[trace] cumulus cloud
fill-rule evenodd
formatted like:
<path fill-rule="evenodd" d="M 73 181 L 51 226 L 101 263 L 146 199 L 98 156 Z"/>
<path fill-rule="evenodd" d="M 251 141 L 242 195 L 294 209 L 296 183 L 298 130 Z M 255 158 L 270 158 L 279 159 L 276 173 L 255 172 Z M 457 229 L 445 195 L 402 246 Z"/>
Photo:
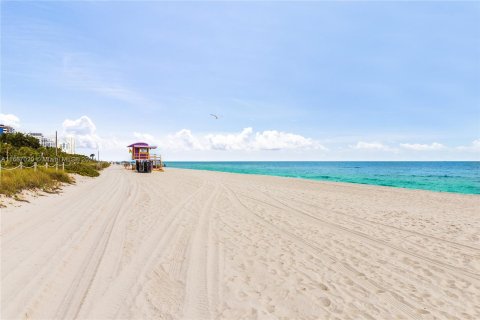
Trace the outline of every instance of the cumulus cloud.
<path fill-rule="evenodd" d="M 260 132 L 255 134 L 254 148 L 264 150 L 271 150 L 294 149 L 308 149 L 312 148 L 326 150 L 326 148 L 312 139 L 301 136 L 301 135 L 283 132 L 281 132 L 274 130 Z"/>
<path fill-rule="evenodd" d="M 70 137 L 74 137 L 78 148 L 89 148 L 96 149 L 101 145 L 102 139 L 97 135 L 96 131 L 96 127 L 92 120 L 87 116 L 82 116 L 76 120 L 67 119 L 63 121 L 62 126 L 64 135 Z"/>
<path fill-rule="evenodd" d="M 73 120 L 69 119 L 65 119 L 62 124 L 63 132 L 64 136 L 75 138 L 76 147 L 79 148 L 95 149 L 99 148 L 105 150 L 122 150 L 126 148 L 128 142 L 119 140 L 117 137 L 108 137 L 108 138 L 99 136 L 96 131 L 96 126 L 92 120 L 87 116 L 85 115 Z"/>
<path fill-rule="evenodd" d="M 95 134 L 96 128 L 96 127 L 92 120 L 87 116 L 81 116 L 81 117 L 75 120 L 66 119 L 62 124 L 63 130 L 64 128 L 65 133 L 75 135 L 90 135 Z"/>
<path fill-rule="evenodd" d="M 244 128 L 240 133 L 220 134 L 211 134 L 206 136 L 207 141 L 208 145 L 207 147 L 215 150 L 242 150 L 247 149 L 250 143 L 251 137 L 253 133 L 253 128 Z"/>
<path fill-rule="evenodd" d="M 183 129 L 174 134 L 168 135 L 165 141 L 160 144 L 169 149 L 194 150 L 220 150 L 224 151 L 233 150 L 245 151 L 268 150 L 303 149 L 314 149 L 327 150 L 324 146 L 313 140 L 297 134 L 271 130 L 260 132 L 254 132 L 253 128 L 245 128 L 241 131 L 236 133 L 209 134 L 197 136 L 187 129 Z"/>
<path fill-rule="evenodd" d="M 186 150 L 201 150 L 205 149 L 204 145 L 200 142 L 198 138 L 194 136 L 190 130 L 186 129 L 183 129 L 173 134 L 169 134 L 166 139 L 166 141 L 162 142 L 162 146 L 163 146 L 169 149 Z"/>
<path fill-rule="evenodd" d="M 359 141 L 356 145 L 350 146 L 354 149 L 360 150 L 385 151 L 396 151 L 396 149 L 382 143 L 378 142 L 370 142 Z"/>
<path fill-rule="evenodd" d="M 158 139 L 153 134 L 142 132 L 133 132 L 133 136 L 140 141 L 158 145 L 163 149 L 183 151 L 200 150 L 241 151 L 280 150 L 304 150 L 308 149 L 323 150 L 328 150 L 315 140 L 296 134 L 274 130 L 270 130 L 255 132 L 252 128 L 248 127 L 238 132 L 231 133 L 203 134 L 197 135 L 188 129 L 183 129 L 175 133 L 170 134 Z M 64 135 L 74 137 L 78 148 L 90 148 L 94 149 L 98 148 L 117 149 L 124 148 L 128 143 L 122 142 L 115 138 L 106 139 L 99 136 L 96 131 L 96 127 L 92 120 L 87 116 L 83 116 L 77 119 L 67 119 L 62 123 Z"/>
<path fill-rule="evenodd" d="M 455 149 L 457 149 L 463 151 L 467 151 L 480 152 L 480 139 L 476 139 L 470 144 L 472 145 L 464 146 L 460 146 Z"/>
<path fill-rule="evenodd" d="M 16 116 L 12 114 L 8 114 L 0 113 L 0 124 L 2 124 L 16 128 L 20 127 L 20 119 Z"/>
<path fill-rule="evenodd" d="M 146 142 L 151 144 L 155 143 L 155 139 L 156 140 L 154 136 L 150 134 L 146 133 L 144 133 L 134 132 L 134 137 L 138 139 L 142 142 Z"/>
<path fill-rule="evenodd" d="M 430 144 L 412 144 L 406 143 L 400 144 L 401 147 L 409 150 L 420 151 L 433 151 L 445 149 L 446 147 L 442 144 L 435 142 L 434 142 Z"/>

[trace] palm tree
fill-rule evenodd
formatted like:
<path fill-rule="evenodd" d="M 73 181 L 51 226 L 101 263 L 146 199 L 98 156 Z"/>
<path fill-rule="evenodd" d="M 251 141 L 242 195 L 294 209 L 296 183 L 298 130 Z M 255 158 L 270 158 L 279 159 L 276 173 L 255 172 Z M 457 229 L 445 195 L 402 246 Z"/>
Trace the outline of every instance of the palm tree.
<path fill-rule="evenodd" d="M 91 153 L 93 154 L 90 154 L 90 158 L 93 160 L 94 160 L 95 154 Z"/>

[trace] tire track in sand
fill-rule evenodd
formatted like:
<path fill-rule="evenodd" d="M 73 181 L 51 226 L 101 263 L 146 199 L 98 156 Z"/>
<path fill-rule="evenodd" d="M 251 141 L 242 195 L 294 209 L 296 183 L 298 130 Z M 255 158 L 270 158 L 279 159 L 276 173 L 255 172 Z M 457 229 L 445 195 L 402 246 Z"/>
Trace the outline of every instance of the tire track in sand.
<path fill-rule="evenodd" d="M 373 244 L 389 248 L 394 251 L 401 252 L 406 255 L 422 260 L 438 267 L 447 269 L 455 273 L 460 273 L 465 277 L 477 280 L 480 280 L 480 275 L 474 272 L 445 263 L 428 257 L 422 256 L 418 254 L 404 249 L 381 240 L 376 239 L 358 231 L 345 227 L 333 222 L 322 219 L 317 216 L 302 209 L 293 207 L 278 199 L 270 198 L 280 204 L 278 205 L 274 204 L 243 194 L 242 196 L 251 200 L 270 206 L 285 210 L 285 209 L 299 213 L 304 216 L 315 222 L 330 226 L 330 227 L 344 231 L 353 237 L 366 241 Z"/>
<path fill-rule="evenodd" d="M 217 181 L 214 190 L 203 206 L 198 219 L 196 228 L 190 242 L 189 257 L 186 263 L 188 266 L 186 284 L 186 295 L 184 305 L 183 314 L 186 319 L 208 319 L 212 318 L 210 311 L 210 306 L 208 289 L 208 285 L 214 277 L 209 273 L 207 269 L 209 257 L 208 252 L 214 248 L 215 244 L 209 242 L 209 226 L 215 201 L 218 197 L 218 192 L 219 186 Z"/>
<path fill-rule="evenodd" d="M 143 280 L 148 272 L 152 270 L 157 262 L 172 242 L 176 233 L 181 231 L 179 229 L 180 222 L 187 213 L 184 209 L 187 205 L 194 201 L 194 199 L 206 190 L 207 184 L 205 181 L 198 189 L 170 210 L 169 214 L 163 221 L 159 221 L 155 229 L 155 233 L 150 234 L 132 258 L 130 265 L 121 272 L 105 294 L 93 305 L 91 309 L 79 314 L 85 318 L 91 318 L 92 314 L 102 318 L 118 318 L 121 311 L 131 305 L 141 290 Z"/>

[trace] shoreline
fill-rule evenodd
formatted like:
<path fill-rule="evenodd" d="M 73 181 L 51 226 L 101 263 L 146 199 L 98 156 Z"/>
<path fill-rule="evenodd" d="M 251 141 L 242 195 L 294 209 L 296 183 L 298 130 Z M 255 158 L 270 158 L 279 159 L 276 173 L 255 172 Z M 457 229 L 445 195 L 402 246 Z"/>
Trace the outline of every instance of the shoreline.
<path fill-rule="evenodd" d="M 210 172 L 222 174 L 274 178 L 278 178 L 283 180 L 287 180 L 291 179 L 295 180 L 321 184 L 346 187 L 350 186 L 353 188 L 362 187 L 376 191 L 382 190 L 386 192 L 393 190 L 409 192 L 423 192 L 437 194 L 454 195 L 479 198 L 480 194 L 473 194 L 453 192 L 410 188 L 362 183 L 335 181 L 310 179 L 301 177 L 293 177 L 252 173 L 243 173 L 220 171 L 204 169 L 177 168 L 175 167 L 166 167 L 166 170 L 182 170 L 191 171 Z M 95 178 L 84 176 L 78 174 L 70 173 L 69 175 L 74 178 L 74 183 L 61 183 L 57 192 L 46 192 L 40 189 L 28 190 L 24 190 L 13 196 L 0 195 L 0 208 L 9 208 L 10 206 L 19 207 L 26 203 L 34 202 L 40 197 L 47 197 L 53 195 L 61 195 L 66 188 L 74 188 L 79 182 L 82 183 Z M 20 199 L 15 199 L 15 196 L 20 196 Z"/>
<path fill-rule="evenodd" d="M 384 185 L 373 184 L 357 182 L 347 182 L 341 181 L 327 180 L 299 177 L 284 176 L 278 175 L 258 173 L 245 173 L 235 172 L 221 171 L 206 169 L 197 169 L 174 167 L 166 167 L 166 170 L 171 169 L 201 171 L 239 175 L 271 177 L 286 179 L 292 179 L 306 181 L 322 183 L 333 184 L 342 184 L 358 186 L 385 188 L 389 189 L 390 188 L 404 190 L 414 191 L 429 192 L 445 194 L 452 194 L 457 195 L 479 197 L 480 193 L 465 193 L 449 191 L 442 191 L 423 189 L 418 189 L 398 186 Z M 479 162 L 477 161 L 470 161 L 473 162 Z"/>
<path fill-rule="evenodd" d="M 480 251 L 480 197 L 467 195 L 352 184 L 184 169 L 167 168 L 163 173 L 141 174 L 113 165 L 96 178 L 65 189 L 59 196 L 41 197 L 30 203 L 1 210 L 2 318 L 100 318 L 104 319 L 175 318 L 203 319 L 278 318 L 352 318 L 367 317 L 379 319 L 428 317 L 449 318 L 480 318 L 480 265 L 477 258 Z"/>
<path fill-rule="evenodd" d="M 228 174 L 248 176 L 275 178 L 286 180 L 292 179 L 302 181 L 321 184 L 346 187 L 350 186 L 353 188 L 362 187 L 376 191 L 382 191 L 387 192 L 393 189 L 398 191 L 413 192 L 421 192 L 446 195 L 471 197 L 480 199 L 480 194 L 471 194 L 443 191 L 439 191 L 420 189 L 416 189 L 393 186 L 386 186 L 363 183 L 346 182 L 310 179 L 299 177 L 290 177 L 264 174 L 248 173 L 242 173 L 221 171 L 202 169 L 179 168 L 173 167 L 166 167 L 166 170 L 174 169 L 175 170 L 181 170 L 207 172 L 212 172 L 222 174 Z M 73 183 L 61 183 L 59 189 L 55 192 L 46 192 L 40 189 L 30 190 L 24 190 L 13 196 L 0 195 L 0 209 L 6 209 L 12 207 L 20 207 L 28 203 L 35 203 L 40 197 L 59 196 L 64 193 L 65 189 L 74 188 L 79 184 L 96 178 L 94 178 L 73 173 L 68 174 L 75 179 Z M 15 198 L 19 196 L 20 200 Z"/>

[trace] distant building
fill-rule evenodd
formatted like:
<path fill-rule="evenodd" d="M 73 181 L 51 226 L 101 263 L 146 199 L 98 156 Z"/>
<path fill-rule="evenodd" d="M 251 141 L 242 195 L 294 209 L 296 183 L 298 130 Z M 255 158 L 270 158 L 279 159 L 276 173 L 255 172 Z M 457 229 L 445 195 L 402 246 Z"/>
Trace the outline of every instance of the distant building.
<path fill-rule="evenodd" d="M 63 140 L 59 145 L 63 152 L 65 152 L 71 154 L 75 154 L 75 138 L 73 137 L 67 137 L 63 139 Z"/>
<path fill-rule="evenodd" d="M 73 137 L 65 137 L 59 141 L 58 146 L 62 151 L 71 154 L 75 154 L 75 138 Z M 55 148 L 55 139 L 53 138 L 47 137 L 42 134 L 43 133 L 30 132 L 29 135 L 39 140 L 41 146 L 46 147 L 50 147 Z"/>
<path fill-rule="evenodd" d="M 15 129 L 13 127 L 2 124 L 0 124 L 0 134 L 7 133 L 14 133 L 15 131 Z"/>
<path fill-rule="evenodd" d="M 31 133 L 33 132 L 27 134 L 38 139 L 40 143 L 41 146 L 46 147 L 51 147 L 55 148 L 55 140 L 51 138 L 46 137 L 41 133 Z"/>
<path fill-rule="evenodd" d="M 39 141 L 43 136 L 43 134 L 41 133 L 35 133 L 31 132 L 27 134 L 38 139 Z"/>

